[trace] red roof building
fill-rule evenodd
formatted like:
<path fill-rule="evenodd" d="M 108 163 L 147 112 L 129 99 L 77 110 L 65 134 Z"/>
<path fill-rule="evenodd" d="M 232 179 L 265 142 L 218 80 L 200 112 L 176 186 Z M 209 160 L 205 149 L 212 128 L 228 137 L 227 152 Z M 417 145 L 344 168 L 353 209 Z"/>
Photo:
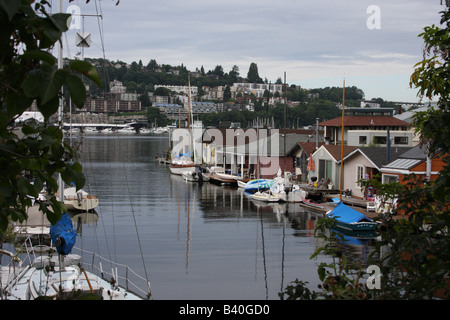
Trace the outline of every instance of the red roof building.
<path fill-rule="evenodd" d="M 386 135 L 387 129 L 394 131 L 406 131 L 410 128 L 410 124 L 394 117 L 386 116 L 344 116 L 344 144 L 347 144 L 349 130 L 370 131 L 379 131 Z M 333 119 L 321 122 L 319 125 L 324 127 L 325 140 L 332 144 L 341 144 L 342 134 L 341 128 L 342 128 L 342 117 L 338 117 Z M 367 142 L 368 145 L 370 142 Z"/>

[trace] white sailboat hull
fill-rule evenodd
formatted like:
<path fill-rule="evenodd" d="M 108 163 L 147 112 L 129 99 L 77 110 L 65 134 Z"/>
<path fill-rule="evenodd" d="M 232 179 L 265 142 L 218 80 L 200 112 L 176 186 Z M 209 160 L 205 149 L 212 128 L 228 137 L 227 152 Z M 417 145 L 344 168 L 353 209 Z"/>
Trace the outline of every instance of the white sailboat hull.
<path fill-rule="evenodd" d="M 193 172 L 195 169 L 195 165 L 193 164 L 187 164 L 183 165 L 171 164 L 169 167 L 170 170 L 172 174 L 180 175 L 183 173 L 181 172 L 188 171 Z"/>

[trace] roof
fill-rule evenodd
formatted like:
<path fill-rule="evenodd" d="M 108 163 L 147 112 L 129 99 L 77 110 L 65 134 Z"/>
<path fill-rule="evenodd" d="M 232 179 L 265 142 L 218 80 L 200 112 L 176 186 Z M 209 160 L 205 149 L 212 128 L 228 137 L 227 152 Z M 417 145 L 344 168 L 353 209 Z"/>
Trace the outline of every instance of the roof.
<path fill-rule="evenodd" d="M 239 141 L 234 138 L 231 144 L 227 142 L 227 145 L 220 151 L 231 154 L 237 154 L 256 155 L 258 154 L 266 156 L 277 156 L 288 155 L 293 146 L 296 145 L 299 140 L 301 140 L 302 135 L 298 134 L 287 134 L 285 135 L 279 134 L 275 131 L 268 135 L 261 135 L 258 144 L 255 139 L 247 140 L 240 140 L 240 143 L 236 143 Z M 283 149 L 286 143 L 286 151 Z M 256 134 L 255 136 L 252 138 L 256 138 Z M 242 142 L 246 142 L 243 145 Z"/>
<path fill-rule="evenodd" d="M 420 107 L 411 111 L 406 111 L 396 115 L 394 117 L 398 119 L 406 122 L 411 123 L 416 112 L 418 112 L 427 111 L 429 107 L 427 106 L 422 106 L 424 107 Z"/>
<path fill-rule="evenodd" d="M 424 161 L 423 160 L 415 159 L 408 159 L 400 158 L 393 161 L 388 164 L 383 166 L 383 168 L 398 169 L 403 169 L 408 170 L 414 167 L 420 163 Z"/>
<path fill-rule="evenodd" d="M 410 124 L 394 117 L 386 116 L 344 116 L 344 126 L 349 127 L 358 126 L 356 127 L 365 126 L 371 127 L 378 126 L 403 126 L 408 127 Z M 342 127 L 342 120 L 341 116 L 336 118 L 319 123 L 320 126 L 338 127 Z"/>
<path fill-rule="evenodd" d="M 315 153 L 322 148 L 325 148 L 328 152 L 335 160 L 335 161 L 340 162 L 341 158 L 341 145 L 326 145 L 326 144 L 321 146 L 318 150 L 313 153 Z M 359 147 L 354 146 L 350 146 L 344 145 L 343 152 L 343 156 L 344 158 L 350 153 L 357 149 Z"/>
<path fill-rule="evenodd" d="M 375 165 L 378 169 L 382 166 L 388 162 L 387 155 L 387 147 L 360 147 L 353 153 L 348 155 L 344 160 L 350 157 L 357 152 L 361 153 Z M 391 147 L 391 161 L 397 159 L 401 155 L 412 148 L 408 147 Z"/>
<path fill-rule="evenodd" d="M 309 142 L 299 142 L 293 146 L 291 150 L 288 151 L 288 154 L 295 152 L 300 149 L 303 149 L 305 153 L 307 153 L 308 156 L 316 151 L 316 142 L 311 142 L 307 141 Z M 318 147 L 319 147 L 325 144 L 324 142 L 318 142 Z"/>
<path fill-rule="evenodd" d="M 392 169 L 396 169 L 409 170 L 421 163 L 425 161 L 427 156 L 426 153 L 426 149 L 419 145 L 416 146 L 401 154 L 399 156 L 397 159 L 383 166 L 383 168 Z"/>
<path fill-rule="evenodd" d="M 427 158 L 427 156 L 426 149 L 420 145 L 416 145 L 416 146 L 412 148 L 399 156 L 402 158 L 415 159 L 420 159 L 422 160 Z"/>

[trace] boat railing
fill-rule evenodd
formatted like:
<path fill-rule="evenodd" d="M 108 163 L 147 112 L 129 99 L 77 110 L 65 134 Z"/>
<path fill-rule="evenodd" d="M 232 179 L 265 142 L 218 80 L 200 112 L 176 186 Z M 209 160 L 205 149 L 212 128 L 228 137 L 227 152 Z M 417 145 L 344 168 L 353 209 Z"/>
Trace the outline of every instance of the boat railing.
<path fill-rule="evenodd" d="M 7 292 L 16 285 L 23 274 L 27 271 L 35 257 L 35 254 L 31 240 L 31 236 L 27 236 L 21 246 L 16 247 L 16 253 L 1 249 L 0 254 L 7 256 L 9 258 L 9 262 L 5 265 L 2 264 L 1 277 L 1 282 L 0 299 L 2 299 Z M 24 258 L 22 261 L 21 257 Z"/>
<path fill-rule="evenodd" d="M 151 292 L 150 281 L 138 274 L 128 266 L 123 264 L 118 263 L 105 258 L 94 252 L 88 251 L 74 246 L 73 251 L 78 250 L 83 258 L 83 266 L 89 267 L 91 272 L 101 277 L 113 285 L 122 286 L 128 291 L 132 292 L 138 295 L 142 298 L 151 299 Z M 88 257 L 91 256 L 90 262 L 86 261 L 90 259 L 84 259 Z M 144 289 L 142 283 L 146 283 L 146 288 Z M 141 285 L 135 284 L 137 282 L 141 283 Z"/>

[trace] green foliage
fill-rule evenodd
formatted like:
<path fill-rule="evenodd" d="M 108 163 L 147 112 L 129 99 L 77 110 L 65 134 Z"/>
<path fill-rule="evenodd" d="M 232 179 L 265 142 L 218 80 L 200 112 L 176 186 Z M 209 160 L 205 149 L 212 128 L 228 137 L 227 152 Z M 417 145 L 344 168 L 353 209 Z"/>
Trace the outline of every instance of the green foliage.
<path fill-rule="evenodd" d="M 172 122 L 167 118 L 165 114 L 161 114 L 160 110 L 157 108 L 152 106 L 147 108 L 147 119 L 148 117 L 149 121 L 154 122 L 156 121 L 156 124 L 159 126 L 164 126 Z"/>
<path fill-rule="evenodd" d="M 344 299 L 361 300 L 371 298 L 375 294 L 367 288 L 364 281 L 367 274 L 363 270 L 363 265 L 361 262 L 348 259 L 343 250 L 346 240 L 341 233 L 334 231 L 336 224 L 336 220 L 324 218 L 318 221 L 315 230 L 315 237 L 323 240 L 325 245 L 317 248 L 310 258 L 313 259 L 321 254 L 332 257 L 332 263 L 321 262 L 318 268 L 318 276 L 321 283 L 318 287 L 320 291 L 311 291 L 308 287 L 308 282 L 304 282 L 297 279 L 286 287 L 285 291 L 279 293 L 280 299 L 295 300 L 325 299 L 328 300 Z"/>
<path fill-rule="evenodd" d="M 258 70 L 257 64 L 253 62 L 250 65 L 249 70 L 247 74 L 247 78 L 250 83 L 261 83 L 263 82 L 259 75 Z"/>
<path fill-rule="evenodd" d="M 53 223 L 57 221 L 65 208 L 54 196 L 58 188 L 55 175 L 59 174 L 66 183 L 75 183 L 77 188 L 81 188 L 85 182 L 80 163 L 68 163 L 74 156 L 73 150 L 63 142 L 63 134 L 59 128 L 48 124 L 50 117 L 55 114 L 59 106 L 62 89 L 65 88 L 76 105 L 83 106 L 86 95 L 85 87 L 79 77 L 81 74 L 100 85 L 100 79 L 95 69 L 90 63 L 75 60 L 63 68 L 58 68 L 56 64 L 57 59 L 50 53 L 68 27 L 67 22 L 69 15 L 59 13 L 51 15 L 47 13 L 48 2 L 44 0 L 32 2 L 23 0 L 21 1 L 0 1 L 0 46 L 2 50 L 0 54 L 0 138 L 0 230 L 4 231 L 10 221 L 22 221 L 27 218 L 26 208 L 31 205 L 31 197 L 37 197 L 40 191 L 45 187 L 48 193 L 48 203 L 41 203 L 41 209 L 47 213 L 49 221 Z M 21 129 L 14 126 L 15 119 L 31 106 L 34 101 L 47 122 L 43 125 L 32 123 L 24 125 Z"/>
<path fill-rule="evenodd" d="M 343 87 L 326 87 L 324 88 L 317 88 L 310 91 L 311 94 L 319 94 L 319 99 L 331 101 L 337 103 L 342 103 L 343 95 Z M 360 89 L 354 86 L 345 88 L 345 105 L 351 107 L 359 107 L 360 105 L 359 100 L 364 99 L 364 92 Z"/>

